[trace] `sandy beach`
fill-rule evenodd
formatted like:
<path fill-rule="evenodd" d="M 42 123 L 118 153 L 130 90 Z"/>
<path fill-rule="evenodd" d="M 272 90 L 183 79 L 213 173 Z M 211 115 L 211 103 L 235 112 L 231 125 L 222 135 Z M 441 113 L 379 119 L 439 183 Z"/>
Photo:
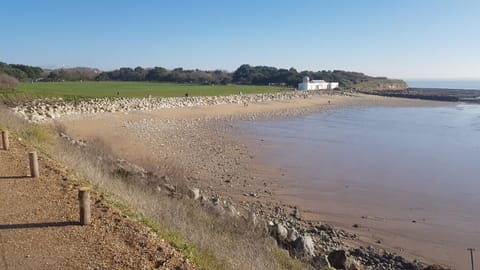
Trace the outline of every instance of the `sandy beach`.
<path fill-rule="evenodd" d="M 160 167 L 166 164 L 186 173 L 190 185 L 198 187 L 204 192 L 217 193 L 239 202 L 246 201 L 263 205 L 280 205 L 292 210 L 296 205 L 300 209 L 308 209 L 312 207 L 300 198 L 288 195 L 293 186 L 289 186 L 292 177 L 286 169 L 272 167 L 262 161 L 261 149 L 265 147 L 280 147 L 282 145 L 266 144 L 263 139 L 245 135 L 237 126 L 233 125 L 231 121 L 240 120 L 254 121 L 260 119 L 273 119 L 279 117 L 290 117 L 310 112 L 318 112 L 338 109 L 344 106 L 441 106 L 443 103 L 435 102 L 354 94 L 356 95 L 319 96 L 311 98 L 248 104 L 233 104 L 156 110 L 148 112 L 110 113 L 70 117 L 59 120 L 68 135 L 74 138 L 89 141 L 98 139 L 106 143 L 112 150 L 115 155 L 146 168 Z M 410 259 L 418 259 L 430 263 L 450 264 L 452 256 L 462 256 L 457 246 L 449 247 L 441 236 L 443 232 L 425 224 L 415 227 L 409 222 L 392 220 L 379 222 L 373 218 L 366 218 L 359 229 L 352 229 L 352 225 L 359 222 L 358 218 L 353 218 L 349 215 L 336 215 L 336 209 L 342 209 L 353 206 L 347 203 L 343 205 L 328 205 L 329 213 L 321 213 L 307 210 L 302 213 L 303 219 L 331 223 L 352 233 L 359 234 L 359 238 L 348 242 L 352 247 L 369 245 L 394 252 Z M 352 211 L 361 210 L 363 206 L 359 203 Z M 358 198 L 360 202 L 369 198 Z M 328 202 L 327 196 L 323 202 Z M 441 240 L 430 239 L 433 237 Z"/>

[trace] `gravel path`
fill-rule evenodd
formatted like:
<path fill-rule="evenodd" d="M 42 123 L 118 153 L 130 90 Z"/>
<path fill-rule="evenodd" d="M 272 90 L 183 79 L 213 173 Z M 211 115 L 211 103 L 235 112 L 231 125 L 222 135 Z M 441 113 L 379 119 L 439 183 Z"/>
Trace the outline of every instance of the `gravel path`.
<path fill-rule="evenodd" d="M 123 216 L 103 203 L 101 198 L 94 194 L 91 195 L 92 207 L 92 224 L 87 226 L 78 225 L 78 214 L 77 191 L 80 184 L 68 173 L 66 169 L 43 156 L 39 156 L 41 178 L 35 179 L 28 177 L 28 147 L 18 141 L 11 141 L 10 151 L 0 150 L 0 269 L 10 270 L 15 269 L 196 269 L 193 265 L 178 251 L 154 234 L 147 228 Z"/>

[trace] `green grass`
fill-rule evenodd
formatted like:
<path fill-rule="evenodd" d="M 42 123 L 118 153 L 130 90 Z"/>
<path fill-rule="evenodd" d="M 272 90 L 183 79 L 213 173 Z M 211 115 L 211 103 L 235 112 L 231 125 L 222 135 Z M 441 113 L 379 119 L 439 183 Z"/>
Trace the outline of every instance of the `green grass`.
<path fill-rule="evenodd" d="M 30 98 L 47 97 L 62 97 L 68 100 L 79 98 L 124 97 L 146 97 L 149 95 L 156 97 L 166 97 L 183 96 L 188 92 L 189 96 L 199 96 L 228 95 L 241 93 L 260 93 L 280 91 L 283 88 L 267 86 L 239 85 L 210 85 L 188 84 L 141 82 L 119 82 L 115 81 L 97 82 L 90 81 L 88 82 L 49 82 L 27 83 L 20 83 L 16 90 L 0 90 L 0 99 L 17 100 L 22 100 Z"/>

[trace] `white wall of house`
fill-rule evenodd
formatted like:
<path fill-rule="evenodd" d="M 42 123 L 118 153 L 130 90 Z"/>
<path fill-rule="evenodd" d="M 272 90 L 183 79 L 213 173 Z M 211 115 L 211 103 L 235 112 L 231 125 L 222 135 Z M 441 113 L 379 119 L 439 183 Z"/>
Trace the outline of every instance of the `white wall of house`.
<path fill-rule="evenodd" d="M 319 90 L 334 89 L 339 87 L 339 83 L 337 82 L 327 82 L 323 80 L 310 80 L 308 76 L 304 76 L 302 83 L 298 83 L 298 90 Z"/>

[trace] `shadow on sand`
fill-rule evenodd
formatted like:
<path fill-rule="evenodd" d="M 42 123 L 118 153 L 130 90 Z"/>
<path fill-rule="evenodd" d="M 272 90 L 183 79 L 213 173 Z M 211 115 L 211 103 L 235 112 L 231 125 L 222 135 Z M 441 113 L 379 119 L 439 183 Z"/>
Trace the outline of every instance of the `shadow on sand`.
<path fill-rule="evenodd" d="M 50 222 L 40 223 L 20 224 L 3 224 L 5 225 L 0 224 L 0 230 L 13 229 L 22 229 L 37 228 L 58 227 L 75 226 L 79 226 L 81 222 L 75 221 L 66 221 L 62 222 Z"/>

